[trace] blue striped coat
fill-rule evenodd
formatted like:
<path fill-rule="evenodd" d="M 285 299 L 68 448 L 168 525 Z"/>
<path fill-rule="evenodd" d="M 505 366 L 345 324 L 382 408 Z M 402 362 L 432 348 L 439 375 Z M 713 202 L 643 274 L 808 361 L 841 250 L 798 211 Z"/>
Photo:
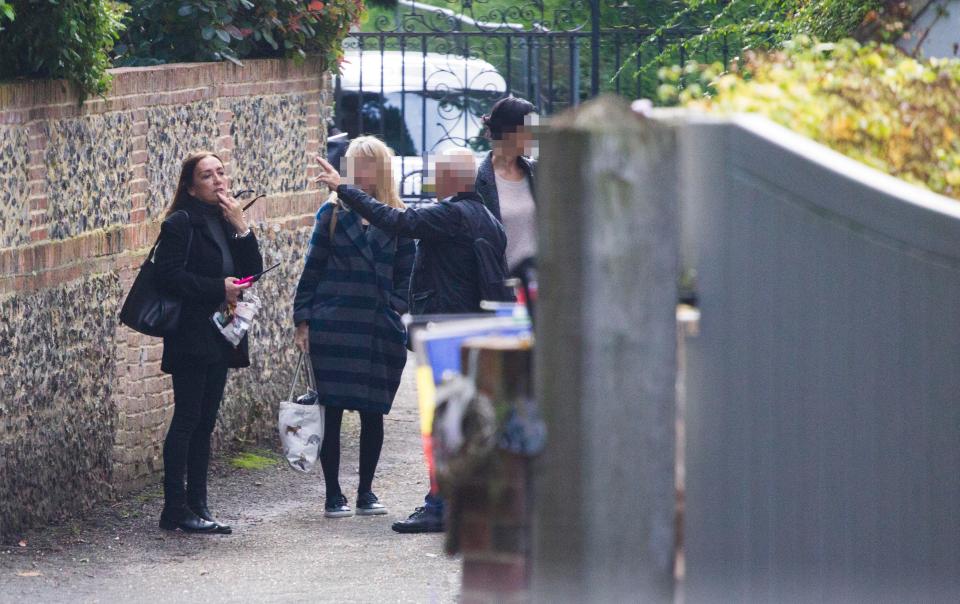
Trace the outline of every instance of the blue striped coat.
<path fill-rule="evenodd" d="M 296 290 L 293 307 L 295 324 L 308 320 L 310 356 L 322 404 L 367 412 L 389 413 L 406 360 L 405 331 L 400 315 L 406 312 L 410 277 L 416 248 L 411 239 L 392 236 L 370 224 L 364 231 L 358 214 L 326 202 L 318 211 L 303 271 Z M 332 243 L 329 232 L 330 218 L 336 210 L 337 220 Z"/>

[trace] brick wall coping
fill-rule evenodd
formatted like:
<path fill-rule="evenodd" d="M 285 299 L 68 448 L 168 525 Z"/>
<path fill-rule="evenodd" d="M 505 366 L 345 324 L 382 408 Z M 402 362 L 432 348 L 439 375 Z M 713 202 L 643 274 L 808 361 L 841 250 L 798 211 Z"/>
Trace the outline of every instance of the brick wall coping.
<path fill-rule="evenodd" d="M 321 58 L 313 56 L 298 64 L 288 59 L 256 59 L 244 61 L 242 65 L 225 62 L 177 63 L 155 66 L 114 68 L 107 71 L 113 76 L 112 90 L 104 97 L 90 97 L 80 106 L 75 89 L 66 80 L 20 80 L 0 82 L 0 113 L 15 110 L 31 110 L 38 107 L 62 106 L 65 110 L 55 117 L 66 117 L 100 112 L 114 108 L 104 105 L 126 96 L 148 94 L 174 90 L 211 89 L 210 96 L 240 96 L 246 94 L 245 88 L 229 85 L 236 84 L 271 82 L 286 82 L 314 78 L 322 69 Z M 12 115 L 20 119 L 3 121 L 21 123 L 39 117 L 28 112 L 13 111 Z M 171 97 L 167 103 L 183 102 L 181 98 Z"/>

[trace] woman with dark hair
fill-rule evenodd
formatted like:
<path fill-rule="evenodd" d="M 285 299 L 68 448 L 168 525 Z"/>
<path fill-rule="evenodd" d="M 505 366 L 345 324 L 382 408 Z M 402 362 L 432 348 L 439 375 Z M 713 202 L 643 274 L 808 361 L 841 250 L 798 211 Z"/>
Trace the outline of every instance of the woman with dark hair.
<path fill-rule="evenodd" d="M 492 150 L 480 165 L 476 182 L 476 190 L 482 197 L 486 206 L 503 225 L 507 236 L 507 262 L 509 270 L 515 273 L 521 265 L 531 262 L 536 253 L 536 233 L 534 193 L 536 162 L 529 158 L 533 145 L 532 127 L 536 120 L 535 106 L 525 99 L 509 96 L 496 101 L 488 115 L 483 118 L 487 135 L 492 144 Z"/>
<path fill-rule="evenodd" d="M 247 337 L 235 349 L 218 331 L 210 318 L 222 305 L 236 303 L 250 284 L 237 284 L 237 278 L 262 271 L 262 260 L 257 241 L 248 225 L 240 204 L 228 192 L 229 181 L 220 158 L 212 152 L 191 153 L 183 162 L 176 192 L 166 213 L 154 259 L 160 288 L 183 300 L 177 331 L 163 338 L 162 372 L 171 374 L 174 393 L 174 413 L 164 444 L 164 506 L 159 523 L 161 529 L 206 533 L 231 533 L 230 527 L 215 520 L 207 505 L 207 474 L 210 452 L 210 437 L 214 428 L 226 381 L 228 368 L 249 367 Z"/>

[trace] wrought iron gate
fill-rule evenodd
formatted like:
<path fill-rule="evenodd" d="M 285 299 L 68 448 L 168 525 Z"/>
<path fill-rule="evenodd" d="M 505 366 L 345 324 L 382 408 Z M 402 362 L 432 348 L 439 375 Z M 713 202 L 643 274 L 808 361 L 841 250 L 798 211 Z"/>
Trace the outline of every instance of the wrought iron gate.
<path fill-rule="evenodd" d="M 427 155 L 453 145 L 468 147 L 478 152 L 486 150 L 488 142 L 481 136 L 481 117 L 497 99 L 509 93 L 532 100 L 542 115 L 551 115 L 606 90 L 635 98 L 655 95 L 656 78 L 637 75 L 645 63 L 686 32 L 659 32 L 643 24 L 642 12 L 624 0 L 561 0 L 562 6 L 550 9 L 544 0 L 445 0 L 442 8 L 413 0 L 399 0 L 395 10 L 375 10 L 364 31 L 353 33 L 345 44 L 346 56 L 336 88 L 336 127 L 352 137 L 362 134 L 377 134 L 398 153 L 398 168 L 404 177 L 401 194 L 411 202 L 426 196 L 417 182 Z M 646 41 L 644 52 L 634 53 Z"/>

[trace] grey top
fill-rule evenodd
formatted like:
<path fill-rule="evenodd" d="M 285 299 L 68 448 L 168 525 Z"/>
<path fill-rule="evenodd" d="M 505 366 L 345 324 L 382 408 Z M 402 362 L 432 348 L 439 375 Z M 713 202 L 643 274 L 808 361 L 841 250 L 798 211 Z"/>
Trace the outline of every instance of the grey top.
<path fill-rule="evenodd" d="M 536 227 L 536 209 L 528 179 L 524 178 L 518 181 L 506 180 L 495 174 L 496 189 L 498 194 L 503 226 L 507 236 L 506 258 L 509 269 L 513 269 L 523 260 L 535 256 L 537 250 Z"/>
<path fill-rule="evenodd" d="M 233 275 L 235 270 L 234 262 L 227 240 L 227 235 L 224 230 L 220 216 L 205 212 L 203 215 L 205 221 L 217 245 L 220 249 L 222 255 L 223 273 L 224 277 Z"/>

